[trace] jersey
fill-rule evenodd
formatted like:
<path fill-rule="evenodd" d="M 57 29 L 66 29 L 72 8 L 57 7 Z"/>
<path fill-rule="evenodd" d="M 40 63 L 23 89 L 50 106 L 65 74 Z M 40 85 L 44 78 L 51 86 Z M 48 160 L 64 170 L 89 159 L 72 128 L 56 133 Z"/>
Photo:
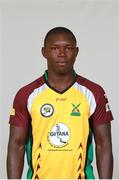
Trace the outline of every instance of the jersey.
<path fill-rule="evenodd" d="M 27 157 L 29 168 L 27 175 L 27 179 L 94 179 L 93 169 L 91 163 L 93 159 L 92 134 L 92 128 L 98 125 L 110 122 L 113 118 L 112 114 L 110 110 L 107 98 L 104 91 L 102 87 L 95 83 L 90 81 L 87 79 L 76 74 L 74 81 L 69 87 L 62 92 L 57 91 L 56 89 L 52 88 L 48 82 L 48 72 L 46 71 L 44 75 L 28 85 L 20 89 L 16 95 L 13 105 L 13 109 L 10 118 L 10 124 L 22 127 L 28 132 L 28 138 L 26 147 Z"/>

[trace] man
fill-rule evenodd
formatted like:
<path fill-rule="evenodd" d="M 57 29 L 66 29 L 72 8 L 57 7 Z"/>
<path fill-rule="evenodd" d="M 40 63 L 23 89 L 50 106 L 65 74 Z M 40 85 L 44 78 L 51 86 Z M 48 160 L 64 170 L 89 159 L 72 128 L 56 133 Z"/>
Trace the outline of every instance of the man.
<path fill-rule="evenodd" d="M 8 147 L 7 168 L 8 178 L 21 178 L 24 162 L 25 147 L 26 147 L 27 157 L 29 168 L 26 178 L 33 179 L 94 179 L 93 169 L 91 163 L 93 159 L 92 144 L 92 135 L 94 135 L 96 150 L 96 159 L 99 178 L 107 179 L 112 178 L 113 164 L 111 137 L 111 128 L 110 121 L 113 119 L 112 114 L 109 108 L 108 101 L 104 91 L 100 86 L 76 74 L 74 70 L 74 65 L 78 50 L 76 39 L 73 33 L 69 29 L 62 27 L 56 27 L 49 31 L 46 36 L 44 42 L 44 46 L 42 49 L 43 56 L 47 59 L 48 70 L 39 78 L 33 82 L 19 90 L 15 98 L 13 105 L 13 109 L 10 118 L 10 135 Z"/>

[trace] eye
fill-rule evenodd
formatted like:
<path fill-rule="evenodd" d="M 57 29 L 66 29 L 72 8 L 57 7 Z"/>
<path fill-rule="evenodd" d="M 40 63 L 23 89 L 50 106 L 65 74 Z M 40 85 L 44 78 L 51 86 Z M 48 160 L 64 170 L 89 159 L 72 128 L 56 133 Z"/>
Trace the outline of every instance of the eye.
<path fill-rule="evenodd" d="M 55 46 L 54 46 L 49 49 L 53 50 L 55 50 L 59 49 Z"/>
<path fill-rule="evenodd" d="M 74 48 L 69 46 L 65 48 L 67 49 L 65 50 L 73 50 Z"/>

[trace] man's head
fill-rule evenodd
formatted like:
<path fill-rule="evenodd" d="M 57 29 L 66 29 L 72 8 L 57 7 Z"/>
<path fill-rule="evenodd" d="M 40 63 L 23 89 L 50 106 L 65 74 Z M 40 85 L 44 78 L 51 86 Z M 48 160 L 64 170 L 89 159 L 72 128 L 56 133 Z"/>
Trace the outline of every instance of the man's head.
<path fill-rule="evenodd" d="M 73 41 L 74 41 L 75 44 L 77 44 L 76 38 L 72 31 L 64 27 L 56 27 L 54 28 L 49 31 L 48 32 L 45 37 L 44 42 L 44 46 L 46 46 L 47 42 L 48 42 L 52 35 L 60 34 L 64 33 L 62 34 L 67 34 L 71 36 Z"/>
<path fill-rule="evenodd" d="M 44 40 L 44 47 L 42 48 L 42 52 L 43 56 L 47 59 L 48 66 L 48 70 L 58 73 L 62 74 L 70 72 L 73 70 L 73 66 L 77 55 L 78 53 L 78 47 L 76 47 L 77 41 L 76 43 L 76 39 L 74 35 L 69 29 L 62 27 L 58 27 L 51 29 L 46 35 L 46 36 Z"/>

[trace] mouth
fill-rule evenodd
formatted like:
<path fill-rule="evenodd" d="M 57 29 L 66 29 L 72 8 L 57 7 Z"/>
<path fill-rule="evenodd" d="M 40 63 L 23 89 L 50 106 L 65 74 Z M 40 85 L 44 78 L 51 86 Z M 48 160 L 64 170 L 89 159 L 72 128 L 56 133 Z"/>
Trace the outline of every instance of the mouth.
<path fill-rule="evenodd" d="M 65 61 L 57 61 L 56 63 L 61 66 L 63 66 L 67 65 L 67 62 Z"/>

